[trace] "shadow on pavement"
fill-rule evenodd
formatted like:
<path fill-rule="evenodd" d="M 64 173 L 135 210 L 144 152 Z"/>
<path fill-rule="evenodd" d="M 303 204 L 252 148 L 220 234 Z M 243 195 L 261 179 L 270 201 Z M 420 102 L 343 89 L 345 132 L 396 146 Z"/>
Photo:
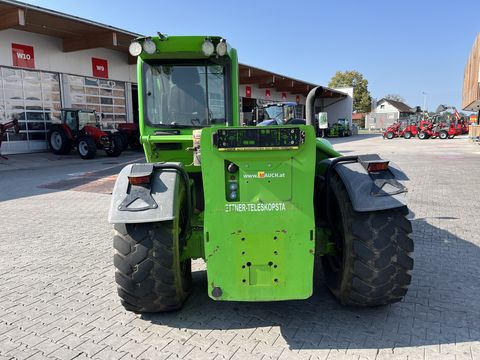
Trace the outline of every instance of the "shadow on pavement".
<path fill-rule="evenodd" d="M 60 156 L 41 156 L 32 153 L 33 160 L 24 161 L 23 164 L 12 165 L 12 170 L 0 171 L 0 202 L 5 201 L 56 192 L 69 190 L 107 194 L 111 194 L 118 174 L 124 166 L 130 163 L 144 161 L 138 159 L 137 153 L 131 152 L 128 156 L 119 158 L 99 157 L 93 160 L 79 160 L 77 155 L 70 164 L 68 160 L 74 155 L 67 155 L 52 166 L 52 160 Z"/>
<path fill-rule="evenodd" d="M 480 257 L 480 248 L 474 244 L 458 237 L 447 231 L 431 225 L 424 219 L 414 219 L 412 223 L 414 230 L 413 236 L 416 248 L 414 254 L 415 262 L 412 281 L 408 294 L 402 302 L 387 306 L 374 308 L 357 308 L 341 306 L 325 286 L 321 270 L 317 272 L 314 281 L 314 294 L 310 299 L 302 301 L 268 302 L 215 302 L 207 296 L 206 271 L 194 272 L 193 292 L 181 311 L 162 314 L 143 314 L 142 318 L 152 323 L 193 330 L 239 330 L 247 338 L 254 332 L 263 331 L 262 336 L 274 346 L 279 341 L 288 345 L 290 349 L 369 349 L 448 344 L 456 344 L 480 340 L 480 313 L 478 307 L 480 296 L 478 261 Z M 280 326 L 281 336 L 273 340 L 268 338 L 268 332 L 271 326 Z M 450 221 L 446 216 L 442 221 Z"/>

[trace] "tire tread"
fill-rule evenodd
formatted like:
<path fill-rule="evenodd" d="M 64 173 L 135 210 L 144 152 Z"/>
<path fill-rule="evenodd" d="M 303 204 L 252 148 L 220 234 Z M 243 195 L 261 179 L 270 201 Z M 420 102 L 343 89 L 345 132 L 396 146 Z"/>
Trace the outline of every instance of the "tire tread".
<path fill-rule="evenodd" d="M 333 174 L 331 184 L 333 193 L 339 203 L 345 217 L 350 225 L 346 230 L 345 242 L 352 245 L 345 248 L 350 249 L 350 254 L 344 254 L 344 267 L 341 276 L 333 276 L 332 271 L 323 261 L 327 279 L 327 284 L 332 292 L 343 304 L 357 306 L 376 306 L 390 304 L 400 301 L 407 292 L 407 288 L 411 281 L 411 271 L 413 267 L 412 253 L 414 248 L 413 240 L 408 236 L 412 231 L 411 223 L 406 217 L 409 209 L 402 208 L 364 213 L 354 211 L 344 185 L 338 175 Z"/>

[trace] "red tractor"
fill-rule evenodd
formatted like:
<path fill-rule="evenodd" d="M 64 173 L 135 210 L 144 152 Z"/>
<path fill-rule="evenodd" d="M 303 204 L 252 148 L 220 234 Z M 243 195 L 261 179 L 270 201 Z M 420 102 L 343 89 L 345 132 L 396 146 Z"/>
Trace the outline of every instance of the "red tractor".
<path fill-rule="evenodd" d="M 383 138 L 392 139 L 396 137 L 400 136 L 400 124 L 397 120 L 396 122 L 392 123 L 385 131 L 383 134 Z"/>
<path fill-rule="evenodd" d="M 117 125 L 117 129 L 125 145 L 125 150 L 129 145 L 132 150 L 137 150 L 142 148 L 140 141 L 140 134 L 139 129 L 137 124 L 133 123 L 122 123 Z"/>
<path fill-rule="evenodd" d="M 405 139 L 409 139 L 418 135 L 418 129 L 415 122 L 409 119 L 406 119 L 395 122 L 390 126 L 386 130 L 383 135 L 384 138 L 391 139 L 395 137 L 404 137 Z"/>
<path fill-rule="evenodd" d="M 401 122 L 400 132 L 399 136 L 401 136 L 405 138 L 405 139 L 409 139 L 418 135 L 418 128 L 416 124 L 416 121 L 409 118 Z"/>
<path fill-rule="evenodd" d="M 83 159 L 93 159 L 96 155 L 97 149 L 101 149 L 105 150 L 106 154 L 111 157 L 116 157 L 120 155 L 125 146 L 121 136 L 118 132 L 108 133 L 100 129 L 97 115 L 95 111 L 76 109 L 62 109 L 62 124 L 52 124 L 49 130 L 48 139 L 50 147 L 53 153 L 59 155 L 68 154 L 75 147 L 79 155 Z"/>
<path fill-rule="evenodd" d="M 441 139 L 453 138 L 456 134 L 455 124 L 451 121 L 449 125 L 445 122 L 442 122 L 438 116 L 428 119 L 426 118 L 422 119 L 420 123 L 418 137 L 423 140 L 429 138 L 435 139 L 437 137 Z"/>

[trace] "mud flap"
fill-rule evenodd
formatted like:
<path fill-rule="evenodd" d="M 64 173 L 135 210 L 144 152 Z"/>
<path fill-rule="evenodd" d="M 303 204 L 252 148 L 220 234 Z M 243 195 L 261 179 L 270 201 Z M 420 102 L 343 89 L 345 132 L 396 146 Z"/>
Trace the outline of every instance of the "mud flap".
<path fill-rule="evenodd" d="M 369 173 L 361 163 L 357 162 L 338 163 L 334 169 L 340 177 L 346 188 L 354 210 L 358 212 L 363 212 L 383 210 L 406 206 L 406 199 L 407 187 L 409 180 L 405 173 L 395 164 L 390 162 L 388 170 L 377 173 Z"/>
<path fill-rule="evenodd" d="M 149 185 L 131 185 L 128 178 L 133 173 L 141 171 L 148 171 L 144 164 L 132 164 L 124 167 L 118 176 L 113 190 L 110 208 L 108 218 L 109 223 L 143 223 L 172 220 L 174 218 L 176 201 L 175 196 L 179 193 L 178 189 L 181 179 L 177 171 L 173 169 L 151 169 L 151 179 Z"/>

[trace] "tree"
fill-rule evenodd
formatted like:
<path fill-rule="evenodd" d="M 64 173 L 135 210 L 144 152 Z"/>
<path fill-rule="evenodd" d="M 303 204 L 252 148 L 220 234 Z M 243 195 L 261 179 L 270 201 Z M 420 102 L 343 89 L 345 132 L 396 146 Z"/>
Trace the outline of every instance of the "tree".
<path fill-rule="evenodd" d="M 353 109 L 354 111 L 366 113 L 371 111 L 371 98 L 370 94 L 368 90 L 368 81 L 364 78 L 362 74 L 357 71 L 353 70 L 354 71 L 348 71 L 342 72 L 338 71 L 332 78 L 327 86 L 334 88 L 349 87 L 354 87 L 353 96 Z"/>
<path fill-rule="evenodd" d="M 384 96 L 385 99 L 390 100 L 396 101 L 400 102 L 405 103 L 405 100 L 401 95 L 397 94 L 388 94 Z"/>

